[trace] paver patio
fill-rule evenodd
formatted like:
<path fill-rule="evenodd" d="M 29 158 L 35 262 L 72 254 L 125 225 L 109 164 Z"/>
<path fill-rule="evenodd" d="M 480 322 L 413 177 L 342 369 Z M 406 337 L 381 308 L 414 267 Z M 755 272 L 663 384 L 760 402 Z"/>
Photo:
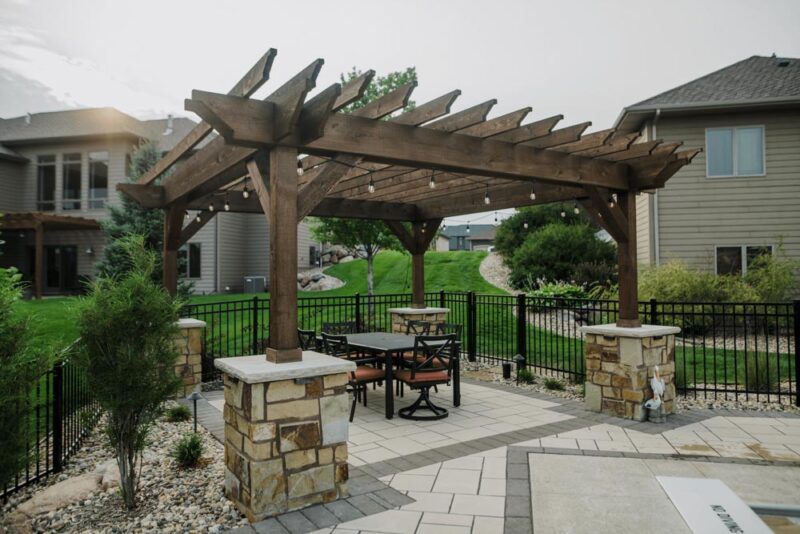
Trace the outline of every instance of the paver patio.
<path fill-rule="evenodd" d="M 654 478 L 658 475 L 720 478 L 747 502 L 800 504 L 800 416 L 771 412 L 702 411 L 672 416 L 666 426 L 619 420 L 582 410 L 580 403 L 505 386 L 467 381 L 462 384 L 462 406 L 453 408 L 451 390 L 446 387 L 431 395 L 451 412 L 446 420 L 425 422 L 383 418 L 383 389 L 369 390 L 367 408 L 359 404 L 350 430 L 351 498 L 339 504 L 319 505 L 247 527 L 241 531 L 344 533 L 430 533 L 573 532 L 585 528 L 587 532 L 639 532 L 653 519 L 677 532 L 689 530 Z M 213 431 L 221 416 L 222 400 L 217 392 L 210 392 L 200 420 Z M 413 393 L 395 400 L 398 408 L 414 401 Z M 610 492 L 620 498 L 598 498 Z"/>

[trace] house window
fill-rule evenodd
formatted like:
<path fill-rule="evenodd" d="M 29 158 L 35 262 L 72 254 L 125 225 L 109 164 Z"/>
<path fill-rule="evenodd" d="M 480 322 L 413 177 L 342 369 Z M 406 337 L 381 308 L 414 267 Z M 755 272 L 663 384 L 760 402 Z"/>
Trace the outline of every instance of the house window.
<path fill-rule="evenodd" d="M 55 193 L 56 177 L 55 156 L 50 155 L 46 156 L 38 156 L 37 161 L 37 210 L 42 211 L 53 211 L 55 208 Z"/>
<path fill-rule="evenodd" d="M 81 154 L 77 153 L 75 154 L 65 154 L 63 158 L 62 173 L 63 186 L 62 191 L 62 210 L 81 210 Z"/>
<path fill-rule="evenodd" d="M 178 271 L 181 276 L 192 279 L 201 277 L 201 243 L 190 243 L 181 247 L 178 252 Z"/>
<path fill-rule="evenodd" d="M 757 176 L 765 174 L 764 137 L 764 128 L 760 126 L 752 127 L 722 128 L 710 128 L 706 130 L 706 143 L 707 177 Z"/>
<path fill-rule="evenodd" d="M 89 209 L 99 209 L 103 208 L 108 197 L 108 152 L 102 151 L 89 153 Z"/>
<path fill-rule="evenodd" d="M 758 257 L 773 254 L 773 245 L 763 245 L 749 246 L 745 245 L 743 246 L 720 246 L 716 247 L 716 270 L 717 274 L 746 274 L 748 269 Z"/>

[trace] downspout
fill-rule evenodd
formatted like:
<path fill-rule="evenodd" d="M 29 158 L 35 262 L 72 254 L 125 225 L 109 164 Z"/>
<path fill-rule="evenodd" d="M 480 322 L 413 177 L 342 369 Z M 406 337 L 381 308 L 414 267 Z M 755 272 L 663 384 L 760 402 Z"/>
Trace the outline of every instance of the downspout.
<path fill-rule="evenodd" d="M 220 293 L 220 265 L 219 242 L 219 235 L 220 231 L 219 226 L 219 217 L 214 217 L 215 230 L 214 233 L 214 252 L 215 256 L 214 260 L 215 264 L 214 283 L 214 293 Z"/>
<path fill-rule="evenodd" d="M 660 255 L 659 222 L 659 190 L 656 188 L 653 199 L 653 222 L 654 240 L 653 244 L 654 248 L 655 265 L 660 267 Z M 652 123 L 652 138 L 653 140 L 657 139 L 657 123 L 661 113 L 661 109 L 657 108 L 655 111 Z"/>

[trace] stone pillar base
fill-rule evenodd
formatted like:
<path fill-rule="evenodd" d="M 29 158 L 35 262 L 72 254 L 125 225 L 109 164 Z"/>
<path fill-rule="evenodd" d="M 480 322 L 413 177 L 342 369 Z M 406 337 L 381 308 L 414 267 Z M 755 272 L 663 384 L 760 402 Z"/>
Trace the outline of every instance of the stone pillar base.
<path fill-rule="evenodd" d="M 253 356 L 217 359 L 214 365 L 224 373 L 225 464 L 225 494 L 251 522 L 256 521 L 314 504 L 333 501 L 347 496 L 348 464 L 347 444 L 349 423 L 349 397 L 346 391 L 349 371 L 355 370 L 355 363 L 305 350 L 301 362 L 277 364 L 266 361 L 263 356 Z"/>
<path fill-rule="evenodd" d="M 392 317 L 391 328 L 392 333 L 406 334 L 406 325 L 408 321 L 426 321 L 433 324 L 445 323 L 449 309 L 447 308 L 436 308 L 432 307 L 420 308 L 412 308 L 392 308 L 388 310 Z"/>
<path fill-rule="evenodd" d="M 675 335 L 681 330 L 677 327 L 646 325 L 636 328 L 619 327 L 612 324 L 582 327 L 581 331 L 585 334 L 585 404 L 587 409 L 629 419 L 639 420 L 642 415 L 642 404 L 653 396 L 650 381 L 657 365 L 660 377 L 665 381 L 665 392 L 662 398 L 665 414 L 673 413 L 675 393 L 674 377 L 675 373 Z"/>
<path fill-rule="evenodd" d="M 180 333 L 176 340 L 178 354 L 175 364 L 175 374 L 182 380 L 182 386 L 177 394 L 177 398 L 182 398 L 191 394 L 202 383 L 202 353 L 203 329 L 207 326 L 204 321 L 186 318 L 182 318 L 178 322 Z"/>

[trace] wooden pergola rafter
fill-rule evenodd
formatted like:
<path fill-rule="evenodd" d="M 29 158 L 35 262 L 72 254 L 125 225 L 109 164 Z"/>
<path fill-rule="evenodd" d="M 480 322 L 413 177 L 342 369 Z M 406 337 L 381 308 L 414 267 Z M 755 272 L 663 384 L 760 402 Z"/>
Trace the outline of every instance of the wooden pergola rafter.
<path fill-rule="evenodd" d="M 270 358 L 284 360 L 298 357 L 296 334 L 296 223 L 308 216 L 330 216 L 384 220 L 414 257 L 413 306 L 424 306 L 422 254 L 443 217 L 557 201 L 578 202 L 619 243 L 620 295 L 620 326 L 638 326 L 635 249 L 635 194 L 659 187 L 698 153 L 699 149 L 679 150 L 680 144 L 640 139 L 637 134 L 619 134 L 612 129 L 585 133 L 591 122 L 557 128 L 564 116 L 556 115 L 522 124 L 532 108 L 525 108 L 489 119 L 495 99 L 452 113 L 451 109 L 462 92 L 454 90 L 412 109 L 405 109 L 417 83 L 406 85 L 348 114 L 343 109 L 362 98 L 375 73 L 370 71 L 345 84 L 334 84 L 309 97 L 324 61 L 315 60 L 264 99 L 250 98 L 267 80 L 276 52 L 270 49 L 226 95 L 195 90 L 184 106 L 199 115 L 203 121 L 136 184 L 120 184 L 119 189 L 145 207 L 166 209 L 165 248 L 165 286 L 175 291 L 177 248 L 224 206 L 231 212 L 265 213 L 270 227 L 272 295 L 270 322 Z M 214 129 L 218 135 L 157 184 L 157 176 L 188 153 Z M 200 218 L 182 228 L 184 211 L 201 210 Z"/>

